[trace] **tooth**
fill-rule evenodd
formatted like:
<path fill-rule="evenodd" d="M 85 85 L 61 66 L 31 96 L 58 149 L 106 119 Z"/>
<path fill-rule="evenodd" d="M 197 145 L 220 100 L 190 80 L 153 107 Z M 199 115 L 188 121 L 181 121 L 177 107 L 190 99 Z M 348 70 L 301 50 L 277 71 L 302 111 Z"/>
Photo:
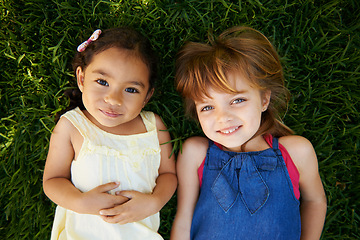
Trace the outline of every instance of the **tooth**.
<path fill-rule="evenodd" d="M 228 134 L 233 132 L 237 129 L 239 128 L 237 126 L 236 128 L 228 130 L 222 131 L 223 133 Z"/>

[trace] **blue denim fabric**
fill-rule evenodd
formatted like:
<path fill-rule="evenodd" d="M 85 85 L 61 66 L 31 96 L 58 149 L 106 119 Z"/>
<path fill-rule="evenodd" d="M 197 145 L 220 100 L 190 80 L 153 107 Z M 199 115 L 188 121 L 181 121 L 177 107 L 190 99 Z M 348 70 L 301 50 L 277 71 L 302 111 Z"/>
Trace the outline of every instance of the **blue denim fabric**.
<path fill-rule="evenodd" d="M 210 141 L 204 167 L 203 180 L 199 198 L 194 213 L 191 229 L 191 239 L 196 240 L 249 239 L 294 240 L 300 239 L 301 228 L 299 207 L 299 203 L 294 194 L 292 184 L 282 156 L 278 146 L 278 138 L 273 138 L 273 148 L 257 152 L 230 152 L 219 149 L 214 143 Z"/>

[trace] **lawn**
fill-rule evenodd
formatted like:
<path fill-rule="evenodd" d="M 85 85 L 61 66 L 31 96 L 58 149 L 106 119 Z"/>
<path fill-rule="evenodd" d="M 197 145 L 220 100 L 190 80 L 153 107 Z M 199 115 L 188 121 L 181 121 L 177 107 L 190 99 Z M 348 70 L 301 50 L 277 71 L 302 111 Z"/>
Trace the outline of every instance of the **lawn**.
<path fill-rule="evenodd" d="M 116 26 L 132 26 L 149 37 L 160 58 L 160 72 L 158 86 L 153 98 L 146 108 L 162 116 L 172 136 L 175 155 L 181 148 L 182 142 L 190 136 L 202 134 L 198 126 L 184 116 L 182 100 L 174 88 L 174 62 L 177 51 L 187 41 L 206 41 L 209 30 L 216 34 L 234 25 L 247 25 L 255 28 L 267 35 L 279 52 L 284 67 L 287 85 L 292 95 L 288 110 L 283 121 L 298 134 L 308 138 L 313 144 L 318 156 L 320 172 L 328 200 L 328 210 L 322 239 L 360 239 L 359 222 L 360 177 L 359 160 L 360 129 L 359 125 L 360 77 L 360 2 L 356 0 L 247 0 L 239 1 L 211 0 L 167 1 L 149 0 L 96 1 L 84 0 L 0 0 L 1 29 L 0 34 L 0 208 L 0 239 L 49 239 L 55 206 L 44 194 L 42 188 L 42 175 L 51 132 L 55 124 L 55 114 L 67 107 L 68 101 L 63 94 L 64 90 L 73 87 L 75 82 L 70 63 L 78 45 L 89 37 L 96 28 L 104 29 Z M 176 209 L 176 198 L 175 197 L 161 210 L 161 225 L 160 232 L 167 240 Z"/>

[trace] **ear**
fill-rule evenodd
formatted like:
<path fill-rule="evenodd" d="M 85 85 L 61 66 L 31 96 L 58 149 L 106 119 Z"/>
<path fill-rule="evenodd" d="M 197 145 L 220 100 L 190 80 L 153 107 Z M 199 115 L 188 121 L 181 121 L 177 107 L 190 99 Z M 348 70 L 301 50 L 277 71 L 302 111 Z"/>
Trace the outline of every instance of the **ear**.
<path fill-rule="evenodd" d="M 267 91 L 263 92 L 262 101 L 262 112 L 265 112 L 268 108 L 271 98 L 271 90 L 265 90 Z"/>
<path fill-rule="evenodd" d="M 152 88 L 147 94 L 147 95 L 144 101 L 143 107 L 145 107 L 145 106 L 148 102 L 152 96 L 154 92 L 154 88 Z"/>
<path fill-rule="evenodd" d="M 81 92 L 83 92 L 84 84 L 84 73 L 81 67 L 79 65 L 76 70 L 76 74 L 77 84 Z"/>

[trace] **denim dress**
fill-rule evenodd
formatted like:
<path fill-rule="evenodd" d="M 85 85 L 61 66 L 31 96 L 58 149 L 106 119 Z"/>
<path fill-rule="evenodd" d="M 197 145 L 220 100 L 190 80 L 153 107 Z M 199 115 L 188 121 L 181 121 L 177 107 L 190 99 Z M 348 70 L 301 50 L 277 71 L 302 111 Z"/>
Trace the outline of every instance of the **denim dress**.
<path fill-rule="evenodd" d="M 283 158 L 278 146 L 278 138 L 273 138 L 273 148 L 255 152 L 235 152 L 223 151 L 210 140 L 203 172 L 203 180 L 198 201 L 194 212 L 191 229 L 191 240 L 209 240 L 214 239 L 218 240 L 243 239 L 268 239 L 295 240 L 300 239 L 301 229 L 299 202 L 295 197 L 291 181 Z"/>

